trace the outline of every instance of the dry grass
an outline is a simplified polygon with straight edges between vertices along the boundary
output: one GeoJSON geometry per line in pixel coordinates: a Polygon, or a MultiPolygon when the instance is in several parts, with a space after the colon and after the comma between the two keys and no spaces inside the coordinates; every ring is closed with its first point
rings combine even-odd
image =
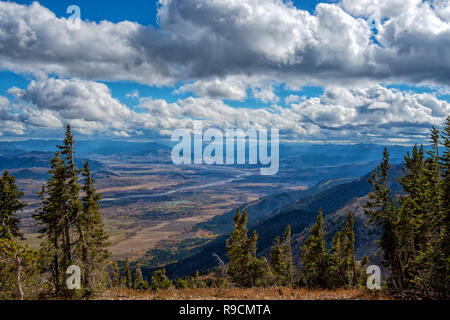
{"type": "Polygon", "coordinates": [[[319,290],[296,289],[286,288],[256,288],[248,289],[232,288],[230,289],[181,289],[183,290],[171,289],[157,292],[145,291],[138,291],[123,289],[112,289],[96,297],[96,299],[107,300],[201,300],[371,300],[390,299],[382,295],[373,295],[363,290],[357,289],[319,290]]]}

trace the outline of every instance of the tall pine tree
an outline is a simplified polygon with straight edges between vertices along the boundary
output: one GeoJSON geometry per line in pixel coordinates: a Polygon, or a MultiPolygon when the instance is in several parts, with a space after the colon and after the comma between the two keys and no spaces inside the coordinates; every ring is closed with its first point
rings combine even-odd
{"type": "Polygon", "coordinates": [[[82,201],[80,197],[81,188],[78,182],[78,177],[81,171],[75,167],[75,153],[74,140],[70,126],[67,126],[63,146],[58,146],[58,150],[51,162],[51,167],[49,171],[50,177],[40,193],[41,207],[37,213],[33,215],[41,227],[39,231],[45,239],[42,243],[42,251],[52,256],[48,264],[48,268],[51,273],[53,286],[56,293],[74,297],[75,292],[68,290],[65,285],[66,270],[71,265],[78,265],[82,271],[82,284],[84,294],[88,295],[95,289],[106,284],[106,261],[109,255],[107,248],[109,244],[108,237],[104,230],[100,212],[99,202],[101,198],[95,189],[88,162],[83,169],[84,184],[82,201]]]}
{"type": "Polygon", "coordinates": [[[417,259],[418,253],[422,250],[427,240],[428,224],[424,222],[428,221],[427,212],[430,204],[426,202],[425,194],[427,183],[426,185],[425,165],[423,147],[414,146],[413,150],[404,157],[403,174],[399,181],[403,188],[404,194],[400,196],[399,220],[397,229],[398,233],[398,248],[403,278],[402,282],[405,287],[409,287],[414,279],[414,277],[418,270],[417,259]]]}
{"type": "Polygon", "coordinates": [[[235,214],[233,225],[234,229],[230,236],[230,239],[227,240],[227,254],[230,261],[229,265],[228,270],[229,275],[234,283],[242,285],[246,282],[246,278],[248,277],[247,270],[249,262],[248,261],[248,236],[247,234],[248,230],[246,226],[247,220],[247,213],[245,210],[242,214],[239,208],[236,215],[235,214]]]}
{"type": "Polygon", "coordinates": [[[47,252],[52,255],[51,262],[47,269],[50,269],[53,286],[56,294],[59,294],[63,285],[65,271],[61,265],[61,258],[62,254],[61,250],[63,233],[63,220],[66,210],[66,200],[67,196],[66,187],[66,175],[63,160],[60,156],[59,150],[52,159],[49,172],[50,176],[47,183],[46,187],[43,187],[40,193],[41,207],[33,217],[37,220],[41,227],[39,231],[45,239],[41,244],[41,252],[47,252]]]}
{"type": "MultiPolygon", "coordinates": [[[[64,193],[65,208],[62,219],[63,229],[63,235],[62,248],[63,252],[62,259],[62,265],[64,270],[74,263],[74,243],[79,241],[74,233],[74,229],[80,233],[82,221],[80,216],[82,207],[79,195],[80,187],[78,184],[78,175],[81,170],[76,169],[75,160],[75,153],[74,138],[72,134],[70,125],[67,125],[65,135],[64,144],[58,147],[61,151],[64,160],[63,164],[65,172],[65,195],[64,193]]],[[[80,238],[82,234],[77,234],[78,238],[80,238]]]]}
{"type": "Polygon", "coordinates": [[[140,262],[139,261],[136,265],[136,268],[134,280],[134,289],[139,290],[144,290],[148,287],[148,283],[147,283],[144,281],[140,262]]]}
{"type": "Polygon", "coordinates": [[[248,238],[248,230],[246,225],[248,217],[246,210],[241,214],[239,208],[233,222],[234,229],[227,242],[227,254],[230,260],[228,269],[228,273],[233,282],[238,285],[244,287],[251,287],[260,285],[264,285],[265,279],[269,277],[269,267],[265,257],[259,259],[256,257],[257,243],[258,236],[254,230],[250,238],[248,238]]]}
{"type": "Polygon", "coordinates": [[[23,238],[23,234],[20,232],[19,225],[20,219],[16,216],[18,212],[22,210],[27,204],[21,201],[24,193],[19,191],[15,182],[15,176],[10,176],[8,171],[5,171],[0,179],[0,238],[23,238]]]}
{"type": "Polygon", "coordinates": [[[120,283],[120,271],[119,269],[117,260],[115,260],[111,262],[111,287],[115,288],[119,287],[120,283]]]}
{"type": "Polygon", "coordinates": [[[124,264],[123,271],[123,280],[122,282],[125,287],[130,289],[131,287],[132,289],[132,279],[130,267],[128,259],[126,259],[124,264]]]}
{"type": "Polygon", "coordinates": [[[333,239],[333,245],[332,252],[330,256],[330,280],[329,287],[335,288],[356,286],[358,278],[356,267],[356,263],[354,249],[354,214],[350,211],[345,225],[342,231],[336,233],[333,239]]]}
{"type": "Polygon", "coordinates": [[[38,279],[39,279],[38,256],[38,251],[29,249],[28,245],[22,245],[19,241],[24,239],[19,227],[20,219],[17,215],[27,204],[21,201],[23,194],[18,188],[15,181],[15,177],[10,175],[8,171],[5,171],[0,179],[0,299],[15,299],[22,300],[26,298],[36,298],[39,286],[38,279]]]}
{"type": "Polygon", "coordinates": [[[327,288],[329,283],[329,274],[328,257],[325,246],[325,240],[324,238],[325,234],[323,230],[323,216],[322,209],[320,209],[316,222],[310,230],[310,234],[301,249],[301,261],[302,265],[300,277],[301,284],[309,288],[327,288]]]}
{"type": "Polygon", "coordinates": [[[95,190],[94,183],[89,167],[89,163],[86,162],[83,169],[82,174],[84,181],[83,189],[85,195],[82,199],[82,214],[78,223],[80,236],[82,240],[81,245],[81,256],[84,273],[83,277],[84,281],[84,289],[86,294],[90,294],[94,289],[102,287],[107,276],[106,272],[107,260],[110,254],[107,248],[110,244],[108,235],[105,231],[100,212],[100,205],[101,195],[95,190]]]}
{"type": "Polygon", "coordinates": [[[436,262],[441,264],[438,273],[439,273],[440,285],[437,291],[439,296],[444,297],[450,297],[450,227],[450,116],[448,116],[445,123],[442,136],[444,148],[443,154],[441,159],[442,161],[442,191],[441,195],[442,199],[442,224],[441,233],[439,241],[439,250],[441,254],[436,262]]]}
{"type": "Polygon", "coordinates": [[[390,157],[386,146],[383,153],[383,160],[372,175],[368,182],[373,186],[374,191],[369,194],[369,200],[365,207],[365,212],[369,217],[369,222],[373,225],[382,226],[383,230],[379,245],[383,252],[384,265],[388,268],[391,276],[391,284],[393,288],[403,289],[404,285],[403,280],[404,280],[402,267],[400,258],[398,226],[399,224],[399,211],[391,194],[391,191],[388,185],[388,179],[390,167],[390,157]]]}
{"type": "Polygon", "coordinates": [[[291,242],[291,229],[289,225],[284,234],[281,243],[279,237],[276,238],[269,255],[270,259],[269,265],[272,273],[274,277],[277,284],[283,286],[290,286],[294,284],[296,275],[296,269],[293,263],[292,255],[291,242]]]}

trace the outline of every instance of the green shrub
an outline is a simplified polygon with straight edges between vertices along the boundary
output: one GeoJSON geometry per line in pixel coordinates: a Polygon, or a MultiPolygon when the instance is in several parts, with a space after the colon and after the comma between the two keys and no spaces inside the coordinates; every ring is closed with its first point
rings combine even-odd
{"type": "Polygon", "coordinates": [[[172,282],[166,277],[165,273],[165,269],[160,269],[162,270],[155,271],[152,276],[151,285],[150,289],[154,291],[161,290],[165,290],[171,287],[172,286],[172,282]]]}

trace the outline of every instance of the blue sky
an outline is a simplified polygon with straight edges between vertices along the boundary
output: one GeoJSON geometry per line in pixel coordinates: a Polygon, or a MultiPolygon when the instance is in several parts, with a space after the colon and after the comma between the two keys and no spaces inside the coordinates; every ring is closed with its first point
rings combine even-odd
{"type": "MultiPolygon", "coordinates": [[[[103,20],[107,20],[113,22],[118,22],[126,20],[132,21],[144,25],[153,25],[157,28],[157,9],[158,5],[157,1],[143,0],[118,1],[100,0],[93,1],[91,0],[80,0],[76,1],[70,0],[42,0],[38,3],[48,8],[58,17],[65,17],[69,15],[66,12],[68,6],[75,4],[82,8],[82,18],[87,20],[99,22],[103,20]]],[[[333,3],[334,1],[297,0],[296,0],[292,2],[296,7],[313,13],[316,5],[321,2],[328,3],[333,3]]],[[[13,2],[28,5],[34,1],[22,0],[13,2]]]]}
{"type": "MultiPolygon", "coordinates": [[[[66,12],[68,7],[74,4],[79,6],[81,10],[81,19],[98,22],[105,20],[117,23],[126,20],[138,23],[142,25],[151,25],[158,29],[157,14],[157,9],[158,5],[157,1],[132,0],[128,1],[88,0],[75,1],[69,0],[43,0],[38,2],[52,11],[58,17],[68,17],[71,15],[66,12]]],[[[180,97],[184,97],[187,95],[173,95],[174,87],[164,87],[142,85],[137,83],[123,82],[105,82],[111,89],[112,96],[129,105],[136,105],[138,101],[126,97],[126,95],[134,90],[138,90],[143,96],[150,96],[156,99],[166,99],[167,101],[174,102],[180,97]]],[[[20,88],[25,89],[29,81],[33,77],[28,77],[8,71],[2,71],[0,74],[0,93],[5,94],[12,84],[20,88]]],[[[327,3],[332,1],[297,0],[292,2],[296,7],[313,13],[316,5],[321,2],[327,3]]],[[[227,100],[228,103],[237,107],[264,107],[265,104],[251,98],[245,101],[239,101],[227,100]]],[[[324,91],[319,87],[311,87],[307,86],[294,93],[309,97],[318,96],[324,91]]],[[[278,86],[278,94],[283,99],[291,93],[289,90],[284,90],[283,86],[278,86]]],[[[13,1],[18,4],[29,5],[35,1],[21,0],[23,1],[13,1]]]]}
{"type": "Polygon", "coordinates": [[[238,2],[229,0],[89,1],[42,0],[37,3],[30,1],[0,1],[0,11],[5,18],[0,23],[0,34],[6,34],[0,41],[0,139],[17,139],[53,136],[68,122],[84,137],[143,138],[156,134],[165,137],[178,127],[189,127],[194,119],[203,119],[208,127],[279,128],[284,138],[297,141],[372,142],[413,143],[412,139],[425,139],[431,125],[439,126],[450,111],[450,42],[450,11],[448,1],[409,1],[365,0],[317,1],[245,0],[238,2]],[[81,8],[81,28],[75,31],[69,26],[67,8],[74,3],[81,8]]]}
{"type": "MultiPolygon", "coordinates": [[[[69,5],[78,5],[82,10],[82,19],[99,22],[105,20],[117,23],[126,20],[136,22],[140,24],[157,26],[156,18],[157,12],[157,1],[151,1],[134,0],[126,1],[119,1],[97,0],[98,1],[80,0],[76,1],[70,0],[42,0],[38,2],[43,6],[49,9],[58,17],[66,17],[70,15],[66,12],[69,5]]],[[[14,2],[27,5],[31,4],[34,1],[14,1],[14,2]]]]}

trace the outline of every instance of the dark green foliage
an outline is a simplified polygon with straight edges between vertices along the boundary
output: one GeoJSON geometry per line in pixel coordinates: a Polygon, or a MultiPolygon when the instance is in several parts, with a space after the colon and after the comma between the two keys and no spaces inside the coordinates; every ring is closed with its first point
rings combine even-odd
{"type": "Polygon", "coordinates": [[[390,159],[388,150],[385,148],[382,161],[370,178],[368,183],[372,184],[374,191],[369,194],[369,200],[367,203],[365,211],[369,218],[369,223],[383,227],[382,237],[379,241],[379,245],[383,252],[383,264],[389,271],[391,275],[391,280],[393,288],[403,289],[403,275],[401,263],[399,243],[400,239],[399,228],[400,217],[399,210],[396,205],[395,201],[392,196],[391,191],[388,186],[388,178],[390,166],[390,159]]]}
{"type": "Polygon", "coordinates": [[[215,288],[222,289],[226,289],[231,287],[231,284],[227,279],[219,277],[220,278],[215,279],[214,284],[213,282],[213,287],[215,288]]]}
{"type": "Polygon", "coordinates": [[[437,291],[437,294],[442,297],[449,297],[450,293],[450,215],[450,116],[448,116],[444,126],[442,137],[444,150],[441,158],[442,164],[442,190],[440,195],[442,200],[441,203],[441,215],[439,220],[441,221],[439,231],[439,240],[436,242],[440,253],[436,258],[435,262],[439,267],[437,271],[437,276],[439,284],[437,291]]]}
{"type": "Polygon", "coordinates": [[[89,167],[89,163],[86,162],[82,172],[84,180],[84,184],[82,188],[84,195],[82,199],[82,212],[80,216],[80,220],[78,230],[81,240],[81,258],[84,272],[83,276],[85,293],[89,294],[97,289],[102,287],[103,283],[107,276],[106,273],[107,260],[110,254],[107,248],[110,244],[108,235],[104,230],[103,222],[101,218],[99,201],[101,200],[101,195],[96,191],[89,167]]]}
{"type": "Polygon", "coordinates": [[[301,256],[302,266],[300,280],[301,285],[311,288],[327,288],[329,281],[329,261],[325,246],[323,226],[323,216],[322,211],[320,209],[316,222],[310,231],[310,234],[301,249],[301,256]]]}
{"type": "Polygon", "coordinates": [[[359,262],[359,266],[357,270],[358,274],[358,286],[362,287],[366,287],[367,285],[367,280],[368,276],[366,270],[367,272],[367,268],[369,265],[369,261],[370,263],[368,256],[364,256],[362,260],[359,262]]]}
{"type": "Polygon", "coordinates": [[[61,287],[63,284],[63,276],[64,272],[61,266],[61,256],[62,252],[60,247],[63,240],[63,230],[61,226],[65,211],[66,196],[65,175],[65,171],[60,153],[56,152],[54,157],[51,161],[51,167],[49,171],[50,177],[45,188],[44,186],[40,194],[41,204],[41,208],[33,217],[37,220],[41,227],[39,231],[45,239],[40,249],[52,252],[53,258],[45,268],[50,270],[52,283],[56,293],[60,293],[61,287]]]}
{"type": "Polygon", "coordinates": [[[192,285],[188,279],[186,279],[180,278],[176,280],[175,285],[176,289],[187,289],[192,288],[192,285]]]}
{"type": "Polygon", "coordinates": [[[106,263],[110,253],[105,249],[109,245],[108,236],[104,231],[100,211],[99,202],[101,198],[94,188],[94,183],[87,162],[82,171],[84,182],[82,189],[78,182],[78,177],[81,171],[76,168],[74,154],[75,154],[74,141],[70,126],[67,127],[63,146],[58,146],[59,150],[51,161],[51,167],[49,171],[50,178],[40,193],[41,208],[33,217],[37,220],[41,227],[39,231],[44,238],[42,250],[52,254],[52,259],[44,259],[47,264],[44,269],[49,270],[54,291],[58,294],[70,297],[78,293],[68,290],[65,285],[66,270],[71,265],[78,265],[82,271],[82,293],[86,296],[104,287],[107,282],[106,263]],[[82,190],[84,195],[81,200],[80,196],[82,190]]]}
{"type": "Polygon", "coordinates": [[[21,201],[20,198],[23,197],[23,192],[19,191],[16,185],[14,176],[10,176],[8,171],[5,171],[0,179],[0,238],[15,237],[23,238],[23,234],[19,231],[19,225],[20,219],[16,217],[16,213],[22,210],[27,204],[21,201]]]}
{"type": "Polygon", "coordinates": [[[74,247],[72,243],[75,242],[74,229],[80,233],[82,219],[80,216],[82,208],[79,194],[80,190],[80,186],[78,184],[78,175],[81,171],[75,168],[74,154],[75,156],[74,139],[71,131],[71,127],[67,124],[64,142],[63,146],[57,146],[61,151],[62,159],[61,168],[64,180],[60,182],[64,185],[60,186],[63,190],[62,199],[63,210],[62,208],[61,216],[58,222],[61,227],[62,239],[62,251],[61,262],[62,270],[68,270],[66,269],[75,262],[75,250],[79,249],[74,247]]]}
{"type": "MultiPolygon", "coordinates": [[[[421,266],[416,263],[418,251],[422,249],[426,243],[427,226],[424,222],[428,220],[427,214],[428,206],[432,204],[426,202],[425,197],[427,186],[427,178],[425,175],[425,168],[423,148],[418,149],[415,145],[411,154],[408,152],[404,159],[404,163],[403,176],[399,179],[405,193],[400,198],[401,207],[399,211],[400,215],[398,228],[400,233],[398,237],[400,257],[402,266],[403,283],[406,287],[410,287],[414,277],[418,270],[421,266]]],[[[429,162],[430,166],[433,163],[429,162]]]]}
{"type": "Polygon", "coordinates": [[[399,290],[409,290],[423,296],[444,298],[449,296],[449,279],[450,275],[449,262],[449,247],[450,239],[448,235],[449,226],[450,186],[450,116],[444,127],[441,143],[438,130],[434,127],[431,131],[431,146],[426,158],[422,147],[414,146],[411,153],[407,153],[404,159],[404,167],[402,176],[399,180],[404,193],[399,197],[399,207],[395,205],[396,200],[390,194],[385,182],[389,169],[389,157],[386,150],[382,162],[371,180],[374,190],[370,197],[366,212],[370,217],[370,221],[383,227],[383,234],[380,240],[385,265],[390,272],[389,283],[391,288],[399,290]]]}
{"type": "Polygon", "coordinates": [[[164,290],[168,289],[172,286],[172,282],[166,277],[165,273],[165,269],[161,269],[154,272],[152,276],[150,289],[154,291],[160,290],[164,290]]]}
{"type": "Polygon", "coordinates": [[[253,232],[250,238],[248,238],[247,219],[247,214],[245,210],[241,215],[239,208],[233,222],[234,229],[227,243],[227,254],[230,260],[228,268],[228,273],[233,283],[243,287],[264,286],[270,276],[270,273],[267,261],[264,257],[260,259],[256,258],[257,244],[258,237],[256,231],[253,232]]]}
{"type": "Polygon", "coordinates": [[[22,245],[12,237],[0,237],[0,300],[11,299],[21,300],[26,299],[36,299],[40,293],[45,289],[45,285],[39,283],[40,276],[39,271],[39,252],[35,250],[31,250],[27,245],[22,245]]]}
{"type": "Polygon", "coordinates": [[[342,231],[336,233],[333,239],[333,245],[332,252],[329,258],[330,272],[329,278],[330,282],[329,286],[333,288],[352,287],[357,285],[357,277],[358,279],[354,250],[354,232],[353,228],[354,224],[354,215],[350,210],[347,221],[342,231]]]}
{"type": "Polygon", "coordinates": [[[122,285],[127,288],[132,288],[132,279],[130,267],[128,260],[127,258],[124,263],[122,281],[122,285]]]}
{"type": "Polygon", "coordinates": [[[110,263],[110,269],[111,283],[111,287],[115,288],[120,286],[120,273],[118,263],[116,260],[110,263]]]}
{"type": "Polygon", "coordinates": [[[149,287],[149,285],[147,281],[144,281],[141,268],[141,264],[139,261],[136,265],[136,268],[134,280],[134,284],[133,288],[137,290],[147,290],[149,287]]]}
{"type": "Polygon", "coordinates": [[[239,208],[233,222],[234,229],[227,243],[227,254],[230,260],[230,263],[228,268],[228,272],[231,278],[235,283],[239,284],[244,283],[247,277],[248,253],[248,244],[247,233],[248,231],[246,226],[247,218],[247,214],[245,211],[242,215],[239,208]]]}
{"type": "Polygon", "coordinates": [[[270,259],[269,266],[270,264],[270,269],[275,279],[276,285],[285,286],[292,286],[296,279],[296,269],[293,263],[292,257],[291,240],[291,229],[289,225],[284,234],[281,243],[279,237],[276,238],[269,255],[270,259]]]}
{"type": "Polygon", "coordinates": [[[22,234],[19,229],[20,220],[15,214],[27,205],[19,200],[24,194],[18,190],[15,181],[15,177],[9,175],[9,171],[5,171],[0,179],[0,300],[9,299],[15,299],[19,300],[37,298],[40,292],[45,289],[45,285],[39,284],[39,252],[31,249],[26,245],[21,244],[19,241],[24,239],[22,234]]]}

